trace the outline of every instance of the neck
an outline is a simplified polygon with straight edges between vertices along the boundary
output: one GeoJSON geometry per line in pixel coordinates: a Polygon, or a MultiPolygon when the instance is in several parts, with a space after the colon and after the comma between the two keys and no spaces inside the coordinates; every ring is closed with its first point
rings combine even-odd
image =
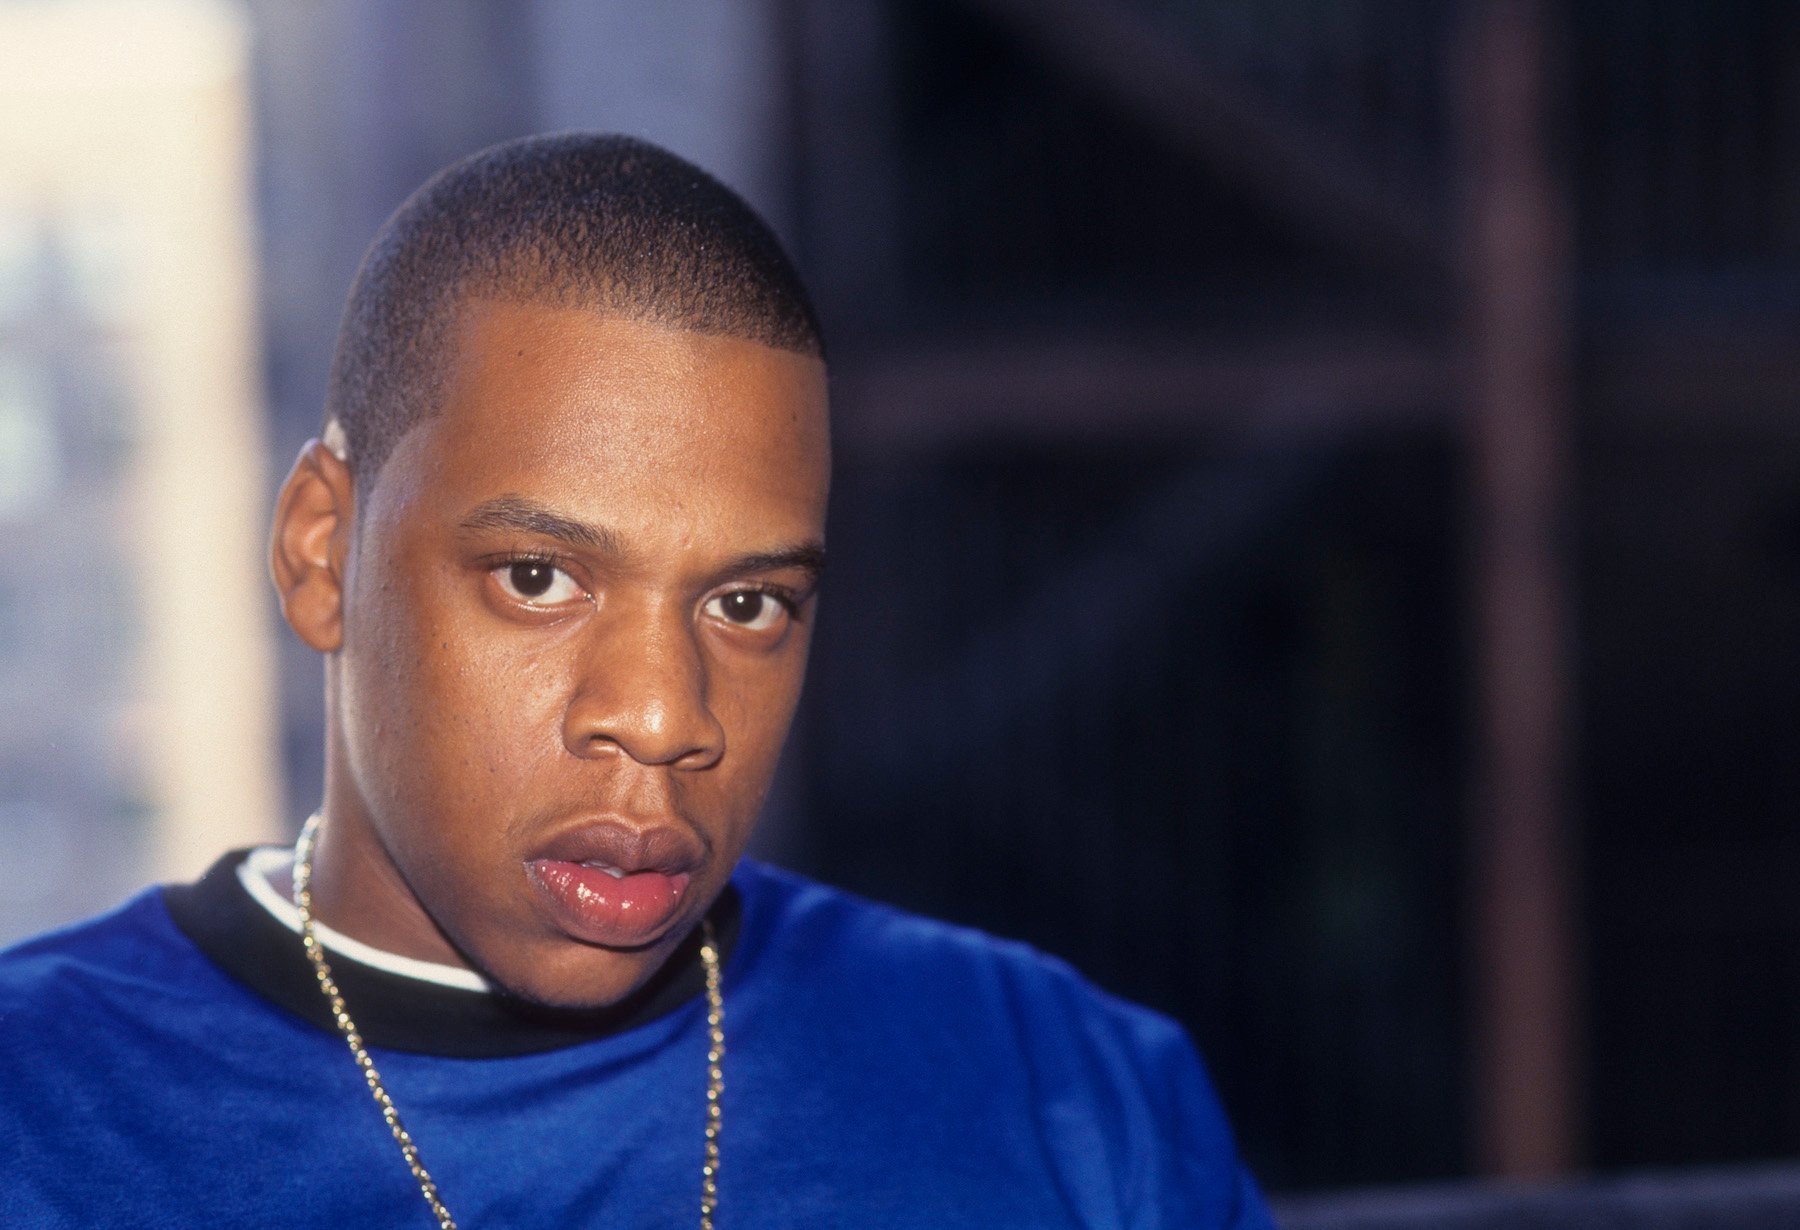
{"type": "MultiPolygon", "coordinates": [[[[469,963],[431,919],[372,832],[354,833],[350,830],[369,827],[349,817],[349,810],[326,804],[314,851],[311,884],[314,918],[338,932],[374,948],[411,959],[464,969],[471,968],[469,963]]],[[[271,880],[277,890],[292,899],[291,865],[271,880]]]]}
{"type": "MultiPolygon", "coordinates": [[[[485,977],[468,969],[412,959],[367,945],[315,918],[314,925],[319,941],[333,953],[400,977],[463,990],[486,992],[494,990],[485,977]]],[[[286,929],[299,931],[301,917],[293,899],[292,885],[295,867],[293,851],[276,848],[260,848],[252,850],[237,868],[237,878],[254,901],[286,929]]]]}

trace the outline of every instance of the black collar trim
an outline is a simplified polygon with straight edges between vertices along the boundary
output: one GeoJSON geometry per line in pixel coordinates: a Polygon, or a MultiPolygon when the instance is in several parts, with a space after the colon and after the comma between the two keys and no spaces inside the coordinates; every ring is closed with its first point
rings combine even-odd
{"type": "MultiPolygon", "coordinates": [[[[373,967],[333,952],[332,972],[366,1042],[377,1048],[457,1058],[498,1058],[540,1053],[596,1040],[638,1028],[696,999],[705,989],[697,928],[644,987],[623,1001],[602,1009],[578,1011],[544,1008],[498,992],[482,992],[443,986],[373,967]]],[[[196,883],[162,887],[162,898],[177,927],[218,967],[264,999],[327,1033],[336,1029],[297,936],[249,896],[236,872],[250,851],[236,850],[221,857],[196,883]]],[[[710,911],[725,961],[730,959],[740,929],[742,906],[736,885],[729,885],[710,911]]]]}

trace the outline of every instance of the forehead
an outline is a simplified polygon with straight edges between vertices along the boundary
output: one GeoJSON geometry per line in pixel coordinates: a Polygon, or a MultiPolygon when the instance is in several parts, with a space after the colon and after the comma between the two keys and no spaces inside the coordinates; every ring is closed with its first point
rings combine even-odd
{"type": "Polygon", "coordinates": [[[453,326],[439,410],[402,439],[376,485],[379,495],[392,470],[399,502],[412,507],[460,498],[467,504],[509,493],[596,517],[623,530],[652,526],[679,513],[782,521],[781,532],[816,531],[823,521],[829,453],[824,366],[820,360],[762,344],[542,303],[475,301],[463,305],[453,326]]]}

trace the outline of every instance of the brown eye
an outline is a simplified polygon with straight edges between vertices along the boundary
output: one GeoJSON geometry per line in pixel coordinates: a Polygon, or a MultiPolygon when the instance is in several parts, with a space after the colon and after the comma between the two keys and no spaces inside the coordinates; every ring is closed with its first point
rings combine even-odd
{"type": "Polygon", "coordinates": [[[705,605],[708,613],[733,625],[754,631],[763,631],[774,627],[789,614],[783,603],[773,595],[757,590],[746,589],[732,591],[712,599],[705,605]]]}
{"type": "Polygon", "coordinates": [[[583,596],[581,586],[565,571],[541,560],[519,560],[495,569],[494,574],[502,590],[515,601],[536,606],[556,606],[583,596]]]}
{"type": "Polygon", "coordinates": [[[554,569],[540,563],[516,563],[509,567],[509,577],[513,589],[525,597],[536,598],[547,592],[555,579],[554,569]]]}
{"type": "Polygon", "coordinates": [[[721,612],[728,620],[738,623],[754,623],[762,613],[765,605],[769,601],[763,594],[752,591],[740,591],[721,598],[721,612]]]}

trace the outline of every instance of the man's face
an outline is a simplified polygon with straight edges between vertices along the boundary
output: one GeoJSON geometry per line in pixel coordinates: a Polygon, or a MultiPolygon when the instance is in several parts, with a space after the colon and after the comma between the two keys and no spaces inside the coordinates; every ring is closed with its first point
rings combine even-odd
{"type": "Polygon", "coordinates": [[[539,304],[474,303],[461,316],[442,411],[405,436],[359,503],[344,579],[342,650],[331,660],[332,740],[319,884],[321,917],[352,934],[442,960],[461,957],[519,995],[550,1004],[612,1003],[646,981],[725,885],[768,789],[802,684],[822,550],[828,471],[824,368],[819,360],[755,344],[539,304]]]}

